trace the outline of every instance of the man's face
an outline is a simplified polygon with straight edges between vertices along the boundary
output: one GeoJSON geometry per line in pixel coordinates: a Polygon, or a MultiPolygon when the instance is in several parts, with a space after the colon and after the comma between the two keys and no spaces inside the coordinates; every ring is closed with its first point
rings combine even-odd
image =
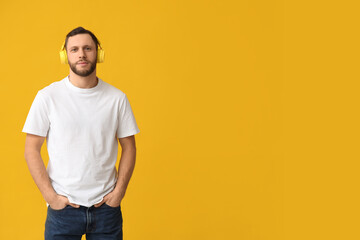
{"type": "Polygon", "coordinates": [[[68,62],[72,71],[76,74],[80,76],[84,77],[88,76],[93,73],[96,68],[97,52],[97,47],[89,34],[78,34],[68,38],[67,47],[67,52],[68,62]]]}

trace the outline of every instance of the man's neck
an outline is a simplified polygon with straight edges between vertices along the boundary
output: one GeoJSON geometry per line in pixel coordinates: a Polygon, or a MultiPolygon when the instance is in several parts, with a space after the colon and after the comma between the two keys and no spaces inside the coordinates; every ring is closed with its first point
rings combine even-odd
{"type": "Polygon", "coordinates": [[[78,75],[70,71],[69,78],[70,82],[75,86],[79,88],[90,88],[94,87],[98,84],[98,80],[96,76],[96,71],[94,71],[91,75],[84,77],[78,75]]]}

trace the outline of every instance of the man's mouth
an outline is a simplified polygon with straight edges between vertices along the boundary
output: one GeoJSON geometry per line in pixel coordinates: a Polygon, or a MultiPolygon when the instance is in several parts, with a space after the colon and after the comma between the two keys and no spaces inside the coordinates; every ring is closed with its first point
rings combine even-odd
{"type": "Polygon", "coordinates": [[[88,64],[88,62],[78,62],[79,65],[84,65],[88,64]]]}

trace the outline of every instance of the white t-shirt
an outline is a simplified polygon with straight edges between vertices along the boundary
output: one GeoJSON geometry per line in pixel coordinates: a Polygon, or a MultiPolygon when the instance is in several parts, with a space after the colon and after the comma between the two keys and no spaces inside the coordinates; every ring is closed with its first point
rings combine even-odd
{"type": "Polygon", "coordinates": [[[47,148],[49,156],[47,170],[52,186],[58,194],[66,196],[71,203],[77,204],[89,207],[102,201],[103,197],[114,189],[117,179],[116,163],[118,154],[118,139],[136,134],[140,132],[136,122],[129,102],[125,93],[98,78],[98,84],[92,88],[78,88],[72,84],[67,76],[60,81],[54,82],[48,86],[38,91],[29,112],[22,132],[46,137],[47,148]]]}

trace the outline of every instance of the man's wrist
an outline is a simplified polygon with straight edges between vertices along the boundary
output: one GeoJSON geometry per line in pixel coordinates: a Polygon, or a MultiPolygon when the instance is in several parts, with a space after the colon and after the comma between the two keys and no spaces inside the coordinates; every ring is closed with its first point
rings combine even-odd
{"type": "Polygon", "coordinates": [[[115,187],[114,191],[113,191],[115,195],[117,195],[121,200],[123,198],[125,194],[124,191],[123,191],[119,188],[117,188],[115,187]]]}
{"type": "Polygon", "coordinates": [[[46,202],[50,204],[51,203],[56,200],[57,196],[57,194],[55,191],[51,193],[44,197],[46,202]]]}

